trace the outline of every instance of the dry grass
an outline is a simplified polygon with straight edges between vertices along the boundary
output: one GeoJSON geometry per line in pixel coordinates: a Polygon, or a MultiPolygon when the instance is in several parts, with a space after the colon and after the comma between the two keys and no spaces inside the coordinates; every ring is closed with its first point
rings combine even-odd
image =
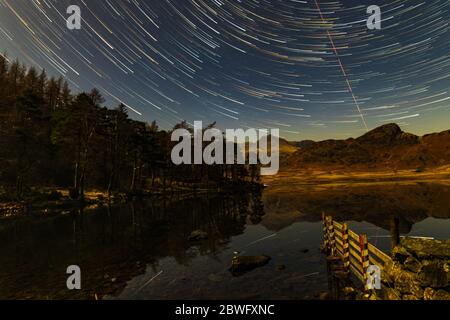
{"type": "Polygon", "coordinates": [[[278,175],[263,177],[263,182],[271,187],[271,189],[284,188],[291,188],[296,185],[298,186],[331,185],[345,185],[350,184],[355,185],[397,183],[402,182],[406,183],[415,182],[429,182],[433,181],[446,182],[450,183],[450,165],[429,169],[419,172],[415,170],[381,171],[355,171],[333,170],[329,171],[317,169],[313,170],[297,170],[293,169],[280,171],[278,175]]]}

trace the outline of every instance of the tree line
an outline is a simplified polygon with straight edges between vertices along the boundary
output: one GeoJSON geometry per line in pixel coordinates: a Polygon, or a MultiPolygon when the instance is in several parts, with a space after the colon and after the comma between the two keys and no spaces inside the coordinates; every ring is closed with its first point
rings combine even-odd
{"type": "Polygon", "coordinates": [[[19,199],[32,189],[39,187],[66,187],[70,189],[72,198],[83,197],[86,189],[104,190],[110,194],[116,192],[128,192],[135,193],[152,188],[166,188],[179,184],[189,185],[206,183],[221,184],[232,182],[255,181],[259,179],[257,166],[235,165],[173,165],[170,157],[172,148],[175,143],[171,141],[171,131],[178,128],[185,128],[192,132],[192,128],[184,121],[174,126],[173,130],[161,130],[155,122],[142,122],[131,119],[128,115],[126,106],[122,104],[113,109],[103,106],[105,101],[98,89],[93,89],[89,92],[73,93],[68,84],[63,78],[48,77],[44,69],[40,71],[33,67],[26,67],[17,60],[10,62],[6,56],[0,55],[0,193],[19,199]]]}

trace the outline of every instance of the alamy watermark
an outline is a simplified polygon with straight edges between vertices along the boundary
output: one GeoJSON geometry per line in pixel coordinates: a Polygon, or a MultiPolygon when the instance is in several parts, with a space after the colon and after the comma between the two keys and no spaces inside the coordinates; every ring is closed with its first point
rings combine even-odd
{"type": "Polygon", "coordinates": [[[367,14],[370,14],[370,16],[367,20],[366,26],[367,25],[368,30],[373,30],[375,29],[380,30],[381,28],[381,20],[382,22],[381,15],[381,8],[376,5],[372,5],[367,8],[367,14]]]}
{"type": "Polygon", "coordinates": [[[81,270],[79,266],[77,265],[71,265],[67,267],[66,273],[71,275],[67,278],[66,285],[69,290],[81,290],[81,270]]]}
{"type": "Polygon", "coordinates": [[[379,266],[375,265],[370,265],[367,269],[367,277],[366,288],[369,290],[380,290],[381,288],[381,270],[379,266]]]}
{"type": "Polygon", "coordinates": [[[70,30],[80,30],[81,28],[81,10],[79,6],[75,5],[71,5],[67,8],[66,13],[70,15],[67,19],[66,22],[67,28],[70,30]]]}
{"type": "Polygon", "coordinates": [[[189,130],[182,128],[174,130],[171,137],[171,141],[180,142],[172,148],[171,157],[172,161],[175,165],[188,164],[205,164],[209,165],[218,164],[262,165],[260,175],[274,175],[278,173],[279,167],[279,129],[227,129],[224,134],[219,129],[213,128],[204,130],[201,121],[195,121],[193,135],[189,130]],[[204,142],[210,142],[204,149],[203,147],[204,142]],[[268,142],[270,136],[270,146],[268,142]]]}
{"type": "MultiPolygon", "coordinates": [[[[81,30],[81,8],[77,5],[71,5],[67,8],[66,13],[70,16],[66,20],[66,25],[69,30],[81,30]]],[[[369,30],[381,30],[381,8],[376,5],[370,5],[367,9],[367,14],[371,14],[367,20],[366,25],[369,30]]]]}

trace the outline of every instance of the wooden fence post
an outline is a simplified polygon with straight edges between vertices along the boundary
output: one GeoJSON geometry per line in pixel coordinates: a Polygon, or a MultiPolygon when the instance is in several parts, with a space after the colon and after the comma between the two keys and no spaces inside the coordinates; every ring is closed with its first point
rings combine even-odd
{"type": "Polygon", "coordinates": [[[333,219],[330,215],[329,219],[328,232],[329,237],[330,255],[334,256],[336,248],[335,241],[335,235],[333,221],[333,219]]]}
{"type": "Polygon", "coordinates": [[[328,250],[328,229],[327,225],[328,217],[324,215],[326,214],[323,212],[322,213],[323,234],[323,247],[324,251],[328,250]]]}
{"type": "Polygon", "coordinates": [[[362,233],[359,237],[360,246],[361,254],[361,260],[362,268],[364,279],[367,283],[368,276],[367,273],[367,270],[369,266],[369,259],[368,242],[367,235],[362,233]]]}
{"type": "Polygon", "coordinates": [[[349,270],[350,266],[350,259],[349,242],[349,238],[348,225],[345,223],[343,223],[342,226],[342,230],[343,252],[343,263],[346,270],[349,270]]]}
{"type": "Polygon", "coordinates": [[[391,247],[392,249],[398,245],[399,245],[400,241],[399,224],[399,219],[398,217],[394,217],[391,221],[390,225],[391,243],[391,247]]]}

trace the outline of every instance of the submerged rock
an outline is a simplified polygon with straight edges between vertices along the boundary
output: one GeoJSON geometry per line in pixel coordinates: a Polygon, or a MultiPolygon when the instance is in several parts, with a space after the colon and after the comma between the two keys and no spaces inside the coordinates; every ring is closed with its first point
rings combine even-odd
{"type": "Polygon", "coordinates": [[[217,274],[210,274],[208,277],[209,280],[213,282],[219,282],[223,281],[223,277],[217,274]]]}
{"type": "Polygon", "coordinates": [[[314,295],[314,299],[315,298],[319,300],[329,300],[331,299],[331,295],[330,292],[324,291],[320,292],[316,292],[314,295]]]}
{"type": "Polygon", "coordinates": [[[266,266],[264,265],[268,264],[271,259],[271,258],[265,255],[262,255],[258,256],[236,256],[233,258],[232,265],[229,270],[234,274],[232,275],[239,275],[253,270],[259,267],[266,266]]]}
{"type": "Polygon", "coordinates": [[[208,233],[204,231],[200,230],[194,230],[196,231],[192,231],[192,232],[188,238],[189,241],[193,241],[204,240],[208,238],[208,233]]]}

